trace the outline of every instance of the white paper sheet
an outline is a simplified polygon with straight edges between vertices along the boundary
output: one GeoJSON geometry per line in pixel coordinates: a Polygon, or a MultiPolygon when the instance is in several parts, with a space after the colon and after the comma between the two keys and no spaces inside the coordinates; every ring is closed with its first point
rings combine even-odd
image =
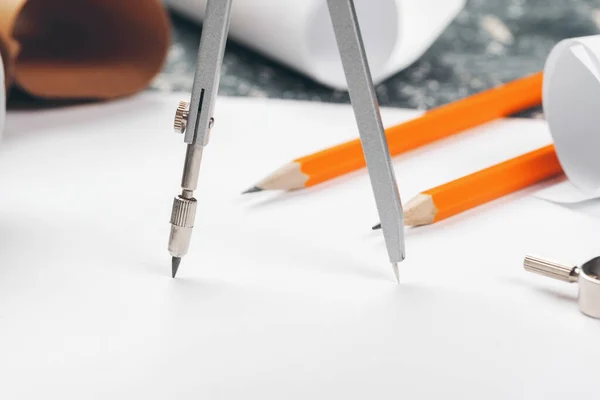
{"type": "Polygon", "coordinates": [[[535,192],[535,196],[539,198],[558,203],[570,204],[583,202],[600,197],[598,193],[587,193],[581,190],[574,185],[567,178],[556,180],[556,183],[549,185],[535,192]]]}
{"type": "MultiPolygon", "coordinates": [[[[600,324],[580,314],[575,299],[577,287],[526,273],[520,265],[527,251],[575,263],[597,255],[600,220],[529,196],[529,192],[521,192],[440,223],[407,232],[407,260],[400,265],[402,285],[396,286],[380,233],[369,230],[377,217],[366,171],[305,191],[239,196],[239,192],[285,161],[357,135],[350,106],[224,98],[217,102],[215,127],[203,163],[198,194],[199,210],[191,251],[181,266],[178,279],[170,279],[170,258],[166,252],[172,196],[177,193],[185,147],[170,127],[175,106],[184,95],[145,94],[136,98],[105,104],[37,112],[21,111],[8,114],[5,143],[0,149],[0,393],[2,399],[283,399],[420,399],[595,398],[600,324]]],[[[543,121],[511,120],[499,122],[394,160],[404,200],[423,189],[549,142],[543,121]]],[[[389,125],[414,116],[415,112],[383,109],[384,122],[389,125]]]]}
{"type": "Polygon", "coordinates": [[[600,197],[600,158],[598,154],[600,147],[600,136],[597,129],[600,124],[600,115],[597,110],[600,96],[600,35],[563,40],[556,45],[550,54],[546,63],[544,73],[543,100],[544,112],[557,150],[557,154],[569,181],[540,192],[538,196],[552,201],[572,203],[600,197]]]}
{"type": "MultiPolygon", "coordinates": [[[[325,0],[286,1],[282,0],[235,0],[233,6],[230,33],[234,39],[326,85],[341,89],[347,88],[325,0]]],[[[424,53],[463,7],[466,0],[355,0],[356,7],[374,81],[379,82],[407,67],[424,53]]],[[[173,9],[197,21],[203,20],[207,0],[163,0],[173,9]]]]}

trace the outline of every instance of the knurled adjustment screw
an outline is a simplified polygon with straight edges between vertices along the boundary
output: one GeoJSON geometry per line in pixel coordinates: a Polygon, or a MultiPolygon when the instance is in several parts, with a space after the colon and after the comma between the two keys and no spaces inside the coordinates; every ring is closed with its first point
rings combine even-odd
{"type": "Polygon", "coordinates": [[[175,114],[174,125],[174,129],[175,133],[181,134],[185,132],[187,124],[189,113],[189,103],[185,101],[180,101],[175,114]]]}

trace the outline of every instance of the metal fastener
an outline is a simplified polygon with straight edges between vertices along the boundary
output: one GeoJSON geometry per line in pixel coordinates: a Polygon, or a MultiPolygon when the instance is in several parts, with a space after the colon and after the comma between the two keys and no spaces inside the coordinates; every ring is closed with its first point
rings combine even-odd
{"type": "Polygon", "coordinates": [[[569,283],[578,282],[579,286],[579,290],[578,299],[580,311],[584,314],[591,317],[600,319],[600,257],[593,258],[585,263],[581,267],[575,266],[571,266],[532,256],[526,256],[524,260],[524,266],[525,270],[552,278],[564,281],[569,283]]]}
{"type": "Polygon", "coordinates": [[[174,129],[175,133],[179,134],[183,134],[186,130],[189,113],[189,108],[190,104],[185,101],[180,101],[175,114],[174,123],[174,129]]]}

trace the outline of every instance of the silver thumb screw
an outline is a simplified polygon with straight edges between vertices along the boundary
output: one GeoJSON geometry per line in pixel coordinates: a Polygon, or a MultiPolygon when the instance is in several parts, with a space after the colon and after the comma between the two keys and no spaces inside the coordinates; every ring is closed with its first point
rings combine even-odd
{"type": "Polygon", "coordinates": [[[544,259],[529,255],[525,257],[523,265],[526,271],[571,283],[578,281],[579,269],[577,266],[573,266],[561,264],[554,261],[544,259]]]}

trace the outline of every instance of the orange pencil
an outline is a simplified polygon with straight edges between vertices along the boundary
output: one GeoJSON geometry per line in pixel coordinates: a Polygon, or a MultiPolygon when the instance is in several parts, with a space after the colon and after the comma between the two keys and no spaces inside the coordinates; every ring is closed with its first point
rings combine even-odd
{"type": "MultiPolygon", "coordinates": [[[[540,72],[491,89],[487,90],[464,99],[433,109],[413,120],[386,129],[386,135],[391,156],[398,155],[459,133],[482,124],[541,104],[543,74],[540,72]]],[[[356,139],[292,161],[262,180],[244,193],[250,193],[265,190],[293,190],[312,186],[364,167],[365,161],[360,140],[356,139]]]]}
{"type": "MultiPolygon", "coordinates": [[[[405,226],[415,226],[431,224],[442,220],[537,183],[543,180],[559,175],[563,172],[552,144],[509,160],[423,192],[411,199],[404,208],[405,226]]],[[[372,229],[379,229],[379,224],[372,229]]]]}

